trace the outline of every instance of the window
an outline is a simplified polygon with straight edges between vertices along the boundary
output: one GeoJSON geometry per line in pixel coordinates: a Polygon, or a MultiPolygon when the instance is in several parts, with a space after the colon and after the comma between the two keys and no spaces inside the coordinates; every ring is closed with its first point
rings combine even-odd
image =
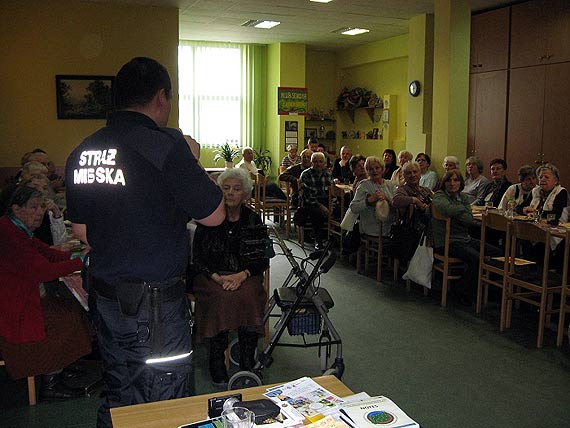
{"type": "Polygon", "coordinates": [[[262,76],[262,68],[265,62],[265,47],[225,43],[180,41],[179,52],[179,124],[184,133],[191,135],[204,147],[218,147],[226,142],[238,147],[251,146],[260,147],[260,137],[247,130],[260,128],[264,120],[264,108],[259,108],[264,102],[262,91],[252,91],[251,87],[263,87],[253,82],[256,76],[262,76]],[[252,56],[251,50],[261,51],[252,56]]]}

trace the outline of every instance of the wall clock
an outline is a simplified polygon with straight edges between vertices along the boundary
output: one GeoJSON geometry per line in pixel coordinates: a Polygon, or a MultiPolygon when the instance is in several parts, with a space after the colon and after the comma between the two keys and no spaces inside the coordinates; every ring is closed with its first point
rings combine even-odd
{"type": "Polygon", "coordinates": [[[409,85],[409,92],[411,96],[415,97],[419,96],[421,87],[420,82],[417,80],[413,80],[409,85]]]}

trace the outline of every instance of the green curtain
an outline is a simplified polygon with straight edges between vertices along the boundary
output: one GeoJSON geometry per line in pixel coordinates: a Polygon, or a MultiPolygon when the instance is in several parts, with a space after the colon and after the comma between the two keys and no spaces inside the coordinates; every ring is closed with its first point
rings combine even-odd
{"type": "Polygon", "coordinates": [[[263,45],[241,45],[242,61],[243,70],[242,75],[243,82],[242,86],[243,94],[242,98],[243,102],[242,107],[242,141],[259,152],[266,148],[265,140],[266,116],[266,91],[267,47],[263,45]]]}

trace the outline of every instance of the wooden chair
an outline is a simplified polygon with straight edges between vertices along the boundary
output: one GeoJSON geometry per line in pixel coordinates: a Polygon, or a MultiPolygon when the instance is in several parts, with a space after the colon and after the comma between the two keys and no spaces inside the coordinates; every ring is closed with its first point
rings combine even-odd
{"type": "Polygon", "coordinates": [[[328,239],[330,240],[333,235],[338,237],[341,255],[342,253],[342,239],[343,231],[340,226],[346,212],[346,194],[344,190],[332,184],[329,186],[328,207],[329,211],[328,224],[328,239]],[[339,208],[335,211],[335,205],[337,202],[339,208]]]}
{"type": "Polygon", "coordinates": [[[567,284],[567,268],[561,279],[558,275],[549,271],[549,265],[551,250],[550,246],[551,236],[549,228],[529,222],[515,221],[512,229],[511,256],[514,260],[517,246],[520,241],[527,241],[534,244],[542,244],[544,248],[541,264],[536,265],[536,275],[529,273],[528,268],[512,263],[512,269],[507,270],[507,288],[506,327],[509,328],[511,324],[512,306],[513,301],[521,301],[537,307],[539,311],[538,330],[536,346],[540,349],[543,344],[544,330],[545,324],[552,313],[556,313],[560,310],[552,308],[553,294],[562,292],[562,284],[567,284]]]}
{"type": "Polygon", "coordinates": [[[460,259],[449,256],[449,247],[451,231],[451,219],[452,218],[442,215],[432,203],[431,208],[432,218],[437,221],[441,221],[445,222],[445,240],[443,249],[443,253],[439,253],[434,250],[434,262],[433,269],[442,273],[442,289],[441,306],[446,308],[447,300],[447,296],[448,284],[450,280],[454,280],[461,279],[462,275],[451,273],[457,269],[463,270],[465,263],[460,259]]]}
{"type": "Polygon", "coordinates": [[[291,227],[295,225],[292,223],[294,215],[297,209],[292,206],[292,200],[293,190],[290,182],[280,181],[278,183],[280,188],[282,189],[286,196],[287,203],[288,207],[288,212],[287,219],[284,219],[285,223],[285,234],[287,240],[290,236],[291,227]]]}
{"type": "Polygon", "coordinates": [[[288,200],[285,200],[267,196],[266,192],[267,184],[267,177],[258,173],[255,177],[255,209],[261,216],[263,223],[269,215],[273,215],[274,217],[279,216],[279,223],[281,224],[284,222],[286,229],[286,235],[288,233],[290,209],[288,200]]]}
{"type": "Polygon", "coordinates": [[[376,272],[376,278],[377,282],[381,282],[382,272],[382,267],[383,247],[382,226],[380,223],[379,236],[376,236],[361,234],[361,243],[357,252],[356,267],[357,273],[362,273],[361,265],[362,259],[362,253],[364,253],[364,273],[368,272],[370,260],[371,256],[376,256],[377,269],[376,272]]]}
{"type": "Polygon", "coordinates": [[[564,250],[563,278],[567,280],[562,284],[560,304],[560,310],[558,327],[557,334],[557,346],[561,348],[563,341],[563,335],[566,327],[565,322],[565,316],[567,311],[570,312],[570,305],[567,299],[570,298],[570,285],[568,279],[568,274],[570,251],[570,231],[567,231],[565,239],[564,250]]]}
{"type": "MultiPolygon", "coordinates": [[[[28,378],[27,376],[28,393],[28,397],[29,405],[32,406],[36,405],[37,401],[36,396],[35,377],[33,376],[29,376],[28,378]]],[[[0,360],[0,366],[5,366],[5,361],[1,359],[0,360]]]]}
{"type": "Polygon", "coordinates": [[[477,315],[481,312],[481,306],[488,303],[488,292],[489,286],[494,286],[502,290],[500,321],[500,331],[503,331],[505,326],[507,282],[507,277],[506,273],[510,268],[511,222],[504,216],[495,212],[490,211],[482,214],[481,233],[480,258],[477,289],[476,310],[477,315]],[[487,235],[487,229],[505,233],[505,248],[503,262],[486,258],[485,246],[487,235]],[[499,275],[499,279],[492,278],[492,274],[499,275]]]}

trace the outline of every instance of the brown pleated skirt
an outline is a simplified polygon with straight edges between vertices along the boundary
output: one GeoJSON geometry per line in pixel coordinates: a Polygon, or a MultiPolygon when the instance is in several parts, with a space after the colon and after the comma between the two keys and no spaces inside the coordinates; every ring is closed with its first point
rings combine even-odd
{"type": "Polygon", "coordinates": [[[0,351],[5,362],[8,373],[14,379],[18,379],[42,374],[53,373],[66,367],[91,352],[91,346],[92,330],[81,308],[73,301],[54,298],[48,294],[41,300],[46,336],[45,340],[18,344],[7,343],[4,339],[0,338],[0,351]]]}
{"type": "Polygon", "coordinates": [[[196,301],[196,332],[199,340],[212,337],[222,331],[232,331],[241,326],[257,327],[258,333],[263,336],[263,319],[265,306],[267,298],[263,283],[263,275],[258,275],[248,278],[236,291],[227,291],[214,281],[201,274],[194,279],[193,290],[196,301]]]}

